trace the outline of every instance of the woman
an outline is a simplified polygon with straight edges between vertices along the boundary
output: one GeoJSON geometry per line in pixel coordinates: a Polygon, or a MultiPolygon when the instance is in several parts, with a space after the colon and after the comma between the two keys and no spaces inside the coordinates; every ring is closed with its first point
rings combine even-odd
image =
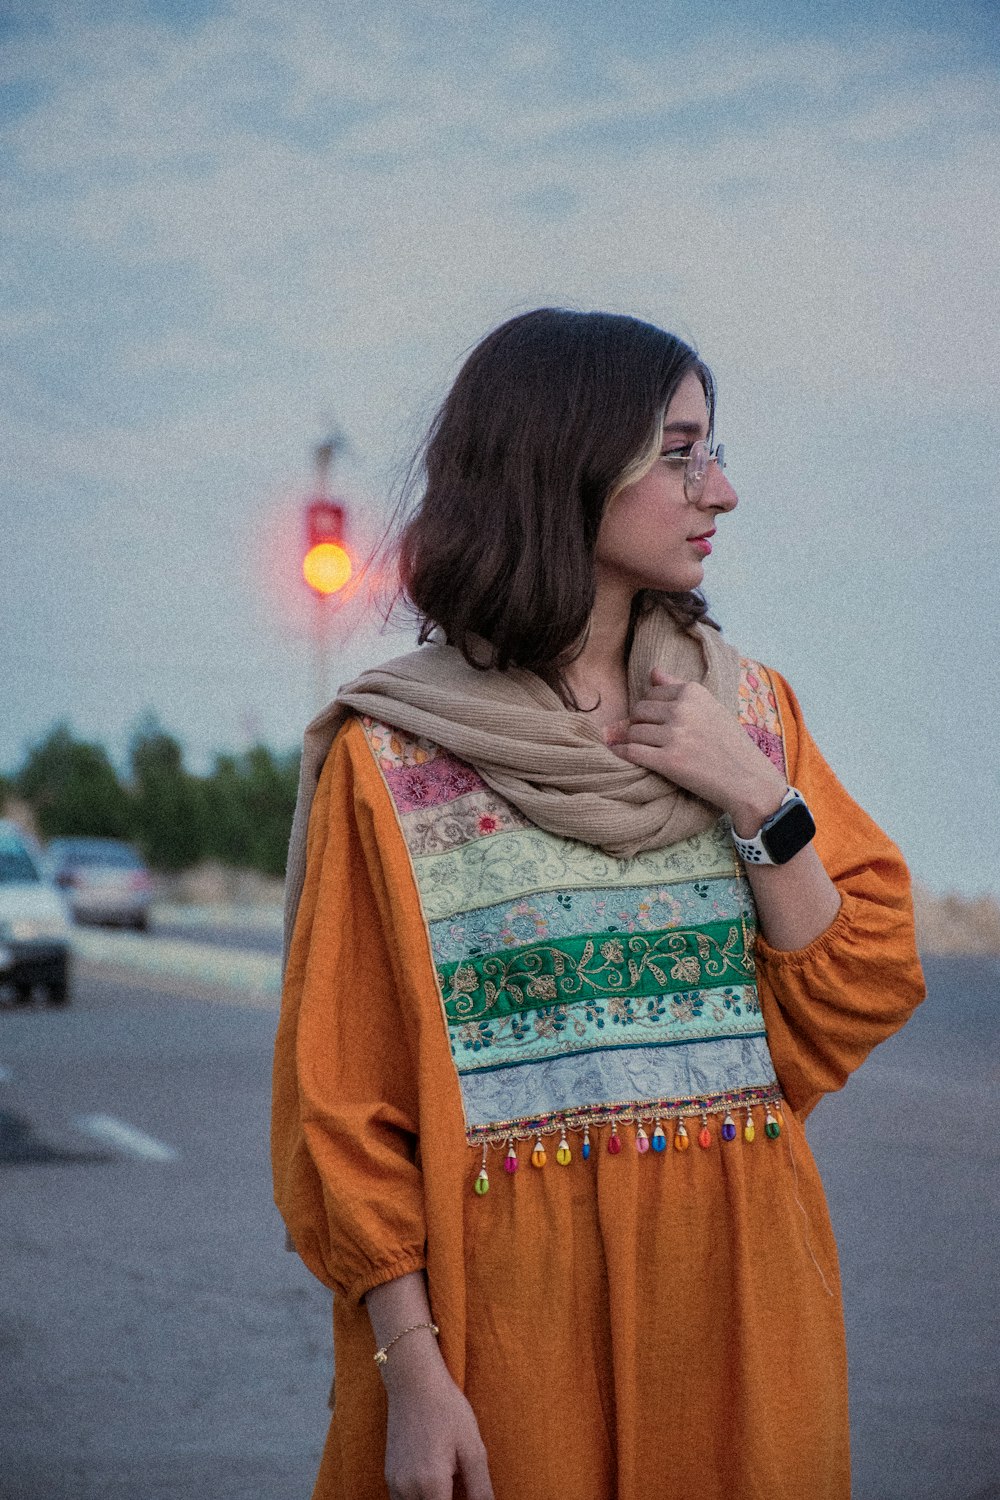
{"type": "Polygon", "coordinates": [[[544,309],[498,327],[470,355],[436,419],[425,454],[426,491],[401,540],[402,586],[424,621],[421,649],[360,677],[310,729],[289,867],[289,956],[276,1054],[273,1146],[278,1202],[299,1255],[334,1292],[335,1407],[315,1497],[498,1500],[837,1500],[850,1494],[845,1355],[835,1244],[802,1121],[923,998],[906,869],[895,847],[843,790],[813,744],[788,684],[723,641],[699,592],[715,532],[738,501],[712,440],[714,389],[710,372],[679,339],[631,318],[544,309]]]}

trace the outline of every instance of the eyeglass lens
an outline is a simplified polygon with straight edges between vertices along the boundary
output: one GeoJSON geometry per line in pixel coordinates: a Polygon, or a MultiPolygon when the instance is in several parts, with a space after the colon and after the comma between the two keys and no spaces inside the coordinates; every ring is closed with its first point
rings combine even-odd
{"type": "Polygon", "coordinates": [[[699,499],[704,491],[710,462],[715,461],[721,470],[725,468],[725,452],[724,445],[720,444],[713,454],[705,440],[698,440],[692,446],[685,468],[684,479],[686,496],[693,501],[699,499]]]}

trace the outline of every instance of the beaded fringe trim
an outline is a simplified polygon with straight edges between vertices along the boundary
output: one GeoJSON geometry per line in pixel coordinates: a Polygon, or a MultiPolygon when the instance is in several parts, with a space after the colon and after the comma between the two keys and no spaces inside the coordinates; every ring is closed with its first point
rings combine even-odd
{"type": "Polygon", "coordinates": [[[776,1085],[719,1096],[574,1110],[529,1121],[524,1120],[473,1128],[467,1135],[470,1146],[482,1148],[482,1165],[473,1187],[478,1196],[488,1193],[490,1185],[487,1162],[489,1147],[504,1150],[503,1166],[506,1173],[514,1174],[520,1165],[516,1143],[525,1140],[534,1140],[529,1159],[533,1167],[544,1168],[548,1159],[544,1137],[559,1136],[555,1159],[559,1165],[570,1165],[574,1152],[569,1136],[582,1134],[579,1153],[585,1162],[592,1153],[591,1131],[598,1132],[611,1125],[604,1146],[609,1155],[621,1154],[625,1144],[618,1125],[635,1125],[633,1146],[638,1154],[663,1153],[670,1143],[680,1153],[690,1148],[692,1133],[701,1149],[711,1148],[714,1138],[709,1119],[722,1121],[717,1132],[723,1142],[734,1142],[741,1133],[744,1143],[753,1144],[757,1133],[753,1113],[754,1107],[764,1107],[764,1137],[776,1141],[784,1124],[780,1091],[776,1085]],[[664,1121],[673,1125],[672,1135],[664,1128],[664,1121]],[[738,1127],[734,1114],[741,1116],[742,1131],[738,1127]]]}

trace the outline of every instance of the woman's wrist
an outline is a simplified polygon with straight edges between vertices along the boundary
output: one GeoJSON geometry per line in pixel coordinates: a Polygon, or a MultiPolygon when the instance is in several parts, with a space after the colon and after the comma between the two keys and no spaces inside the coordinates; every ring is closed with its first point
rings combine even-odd
{"type": "Polygon", "coordinates": [[[788,783],[774,767],[768,764],[770,774],[755,780],[752,785],[741,787],[739,799],[725,809],[729,814],[734,832],[741,838],[750,839],[755,837],[763,824],[778,808],[788,788],[788,783]]]}
{"type": "Polygon", "coordinates": [[[401,1339],[418,1332],[427,1331],[433,1334],[435,1338],[439,1335],[439,1327],[428,1319],[421,1322],[409,1325],[401,1329],[394,1335],[381,1347],[377,1351],[374,1357],[376,1365],[382,1368],[387,1364],[390,1352],[401,1339]]]}
{"type": "Polygon", "coordinates": [[[428,1330],[408,1336],[398,1344],[387,1361],[379,1369],[385,1389],[390,1400],[410,1401],[417,1394],[434,1390],[442,1376],[450,1380],[437,1340],[428,1330]]]}

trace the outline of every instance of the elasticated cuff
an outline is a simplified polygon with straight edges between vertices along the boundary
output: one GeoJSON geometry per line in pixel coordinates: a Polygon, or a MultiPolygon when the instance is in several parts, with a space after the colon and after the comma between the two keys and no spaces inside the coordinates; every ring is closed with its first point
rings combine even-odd
{"type": "Polygon", "coordinates": [[[370,1267],[353,1281],[344,1285],[344,1296],[353,1305],[359,1304],[369,1291],[412,1272],[426,1269],[426,1255],[423,1250],[374,1267],[370,1267]]]}
{"type": "Polygon", "coordinates": [[[754,951],[766,966],[778,968],[785,966],[806,967],[815,960],[840,944],[846,937],[851,927],[853,898],[849,896],[842,896],[838,914],[825,930],[803,948],[792,950],[773,948],[758,931],[754,951]]]}

